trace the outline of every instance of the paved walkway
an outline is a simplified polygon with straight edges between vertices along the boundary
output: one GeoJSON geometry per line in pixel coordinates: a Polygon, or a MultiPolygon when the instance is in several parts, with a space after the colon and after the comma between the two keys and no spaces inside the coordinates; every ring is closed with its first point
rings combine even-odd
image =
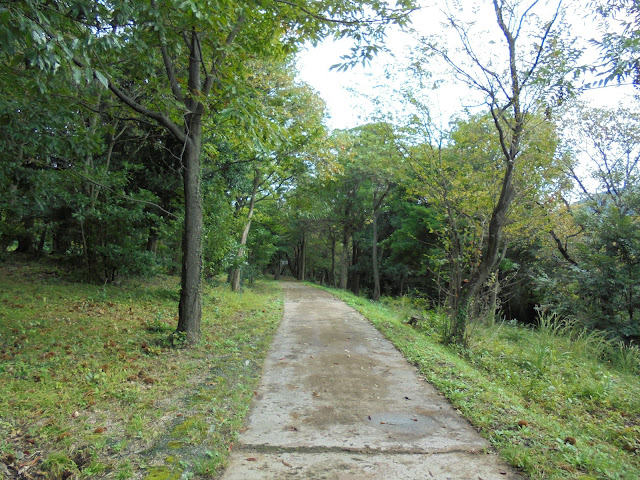
{"type": "Polygon", "coordinates": [[[285,479],[436,479],[467,480],[521,479],[495,455],[485,453],[489,446],[433,387],[420,378],[415,369],[365,318],[329,293],[296,283],[283,283],[286,294],[284,316],[271,348],[247,424],[232,454],[229,467],[223,475],[222,480],[285,479]]]}

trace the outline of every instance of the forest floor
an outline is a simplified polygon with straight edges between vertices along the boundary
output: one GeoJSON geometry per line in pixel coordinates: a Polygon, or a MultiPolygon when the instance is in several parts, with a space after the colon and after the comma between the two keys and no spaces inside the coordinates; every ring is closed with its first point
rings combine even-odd
{"type": "Polygon", "coordinates": [[[252,480],[282,478],[313,479],[436,479],[477,480],[522,479],[495,455],[491,455],[489,445],[438,391],[419,377],[414,366],[361,315],[331,294],[299,283],[282,283],[285,293],[284,317],[273,343],[245,430],[241,434],[231,456],[230,464],[222,480],[252,480]]]}

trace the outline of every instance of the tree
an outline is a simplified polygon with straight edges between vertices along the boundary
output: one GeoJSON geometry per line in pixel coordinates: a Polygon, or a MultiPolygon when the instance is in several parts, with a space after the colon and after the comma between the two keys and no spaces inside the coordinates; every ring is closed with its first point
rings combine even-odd
{"type": "MultiPolygon", "coordinates": [[[[431,223],[431,231],[439,236],[440,241],[427,258],[426,267],[439,286],[436,292],[431,294],[433,302],[446,303],[451,311],[456,311],[464,288],[480,262],[488,240],[487,236],[492,214],[502,189],[502,172],[499,167],[502,161],[499,137],[490,114],[480,114],[453,121],[449,131],[441,132],[432,124],[427,112],[423,117],[425,122],[418,122],[420,116],[416,115],[413,123],[401,129],[409,169],[402,183],[411,195],[422,205],[428,206],[439,221],[431,223]],[[447,300],[441,302],[442,292],[447,300]]],[[[503,227],[500,253],[495,265],[500,264],[507,256],[509,246],[525,248],[546,233],[546,223],[538,204],[545,204],[554,192],[557,178],[563,174],[556,155],[557,137],[553,123],[531,112],[531,121],[537,120],[537,127],[523,139],[523,150],[518,160],[528,168],[516,170],[512,181],[515,195],[503,227]]],[[[471,316],[492,322],[496,313],[501,284],[498,269],[493,270],[469,305],[471,316]]],[[[414,101],[414,108],[426,108],[414,101]]]]}
{"type": "Polygon", "coordinates": [[[620,106],[616,110],[593,108],[578,105],[566,119],[564,144],[574,161],[566,165],[567,174],[575,184],[574,198],[567,198],[560,218],[558,232],[553,232],[554,245],[561,254],[561,259],[554,264],[540,280],[546,295],[560,312],[578,319],[585,326],[607,331],[612,337],[621,337],[628,341],[640,339],[640,323],[637,318],[640,307],[640,216],[640,113],[620,106]]]}
{"type": "Polygon", "coordinates": [[[570,86],[566,80],[570,66],[578,54],[563,41],[562,31],[563,1],[555,2],[548,19],[540,18],[547,1],[513,2],[502,0],[493,0],[492,4],[499,37],[483,32],[498,44],[487,53],[478,51],[475,40],[481,33],[473,30],[477,24],[470,19],[466,21],[450,9],[447,13],[447,24],[457,38],[464,60],[459,60],[448,50],[431,39],[424,40],[423,44],[425,51],[442,59],[451,67],[457,79],[479,92],[490,113],[499,138],[502,161],[499,166],[501,173],[501,184],[498,198],[493,208],[486,231],[486,242],[477,264],[460,289],[459,299],[453,312],[450,340],[461,344],[465,344],[470,303],[490,275],[499,257],[502,233],[512,203],[516,195],[514,178],[519,166],[519,161],[527,136],[534,127],[532,115],[543,101],[551,96],[559,98],[565,95],[570,86]]]}
{"type": "MultiPolygon", "coordinates": [[[[184,146],[181,153],[184,197],[184,225],[182,241],[182,273],[178,328],[190,343],[199,342],[201,312],[202,228],[201,155],[204,135],[209,119],[216,115],[236,116],[242,120],[249,136],[259,137],[262,129],[256,109],[249,96],[237,96],[238,89],[248,88],[247,58],[254,56],[278,58],[308,41],[315,43],[330,35],[337,38],[354,37],[358,43],[344,61],[345,64],[370,59],[377,50],[385,28],[390,23],[405,24],[414,2],[401,0],[392,7],[375,0],[352,2],[321,1],[311,5],[299,0],[240,1],[211,0],[131,2],[118,0],[109,2],[25,0],[21,2],[3,4],[0,11],[0,42],[4,56],[25,58],[28,64],[48,73],[54,73],[62,68],[70,70],[76,81],[98,81],[143,121],[154,121],[184,146]]],[[[36,82],[45,91],[47,77],[37,76],[36,82]]]]}
{"type": "Polygon", "coordinates": [[[402,157],[396,144],[395,133],[392,125],[382,122],[363,125],[351,131],[354,136],[353,143],[351,147],[352,162],[345,168],[365,180],[364,190],[369,191],[370,205],[366,210],[370,212],[371,232],[371,267],[373,279],[373,288],[372,299],[378,301],[381,293],[378,254],[379,232],[378,224],[381,211],[390,192],[395,182],[394,169],[398,168],[402,162],[402,157]]]}

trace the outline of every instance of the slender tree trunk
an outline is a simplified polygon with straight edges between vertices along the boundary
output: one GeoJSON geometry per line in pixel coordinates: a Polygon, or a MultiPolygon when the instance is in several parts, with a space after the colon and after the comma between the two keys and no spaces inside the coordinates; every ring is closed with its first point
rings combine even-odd
{"type": "Polygon", "coordinates": [[[46,241],[46,237],[48,232],[48,224],[49,223],[45,224],[41,233],[39,241],[37,250],[40,255],[43,253],[44,247],[46,241]]]}
{"type": "Polygon", "coordinates": [[[153,253],[155,256],[157,252],[158,236],[158,230],[154,227],[150,227],[147,240],[146,251],[153,253]]]}
{"type": "MultiPolygon", "coordinates": [[[[360,288],[361,274],[357,269],[353,269],[350,276],[349,283],[349,288],[354,294],[358,295],[360,288]]],[[[360,248],[358,243],[354,241],[352,237],[352,261],[350,265],[357,266],[359,260],[360,252],[360,248]]]]}
{"type": "Polygon", "coordinates": [[[278,251],[274,270],[274,280],[279,280],[280,278],[282,265],[281,267],[281,255],[280,251],[278,251]]]}
{"type": "Polygon", "coordinates": [[[341,270],[340,283],[339,288],[343,290],[347,290],[348,271],[349,261],[349,257],[348,253],[349,249],[350,233],[345,227],[343,230],[343,248],[341,254],[341,270]]]}
{"type": "MultiPolygon", "coordinates": [[[[249,233],[255,208],[255,202],[260,180],[260,172],[256,169],[254,172],[254,179],[247,217],[247,221],[243,230],[240,242],[240,246],[238,252],[238,257],[241,261],[244,256],[249,233]]],[[[237,292],[240,290],[241,278],[241,265],[237,265],[232,274],[231,283],[232,291],[237,292]]]]}
{"type": "Polygon", "coordinates": [[[515,195],[513,184],[514,161],[512,160],[507,163],[500,196],[492,215],[489,226],[487,246],[483,253],[479,267],[473,273],[468,283],[463,284],[453,324],[451,339],[462,346],[466,343],[466,329],[471,301],[487,279],[495,265],[498,257],[502,229],[506,220],[507,213],[515,195]]]}
{"type": "Polygon", "coordinates": [[[306,237],[303,231],[300,247],[299,273],[298,280],[305,281],[306,271],[306,237]]]}
{"type": "Polygon", "coordinates": [[[377,302],[380,298],[380,282],[378,264],[378,221],[380,209],[385,197],[391,189],[391,185],[388,184],[378,199],[378,192],[377,188],[374,188],[373,198],[372,231],[373,231],[372,238],[372,262],[374,282],[374,290],[372,299],[377,302]]]}
{"type": "MultiPolygon", "coordinates": [[[[500,290],[500,285],[499,270],[496,270],[495,275],[495,280],[494,284],[491,289],[490,295],[490,299],[487,314],[487,323],[491,326],[495,325],[497,311],[498,309],[498,298],[500,290]]],[[[507,251],[507,245],[505,245],[496,264],[498,265],[505,259],[507,251]]]]}
{"type": "Polygon", "coordinates": [[[372,299],[377,302],[380,298],[380,282],[378,264],[378,224],[377,226],[378,218],[378,213],[377,209],[373,214],[372,219],[372,228],[373,232],[372,237],[372,265],[374,281],[374,289],[372,299]]]}
{"type": "Polygon", "coordinates": [[[333,287],[337,286],[336,285],[335,280],[335,257],[336,243],[336,239],[332,234],[331,239],[331,269],[329,273],[328,283],[333,287]]]}

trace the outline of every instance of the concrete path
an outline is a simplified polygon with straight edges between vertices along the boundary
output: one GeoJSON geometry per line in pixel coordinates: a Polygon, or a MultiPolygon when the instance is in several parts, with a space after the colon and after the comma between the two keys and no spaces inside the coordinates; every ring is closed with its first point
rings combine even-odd
{"type": "Polygon", "coordinates": [[[285,479],[436,479],[467,480],[521,479],[495,455],[486,453],[488,445],[433,387],[420,378],[415,369],[365,318],[328,293],[296,283],[283,283],[286,294],[284,316],[265,364],[263,376],[245,430],[234,448],[228,468],[222,476],[222,480],[285,479]]]}

